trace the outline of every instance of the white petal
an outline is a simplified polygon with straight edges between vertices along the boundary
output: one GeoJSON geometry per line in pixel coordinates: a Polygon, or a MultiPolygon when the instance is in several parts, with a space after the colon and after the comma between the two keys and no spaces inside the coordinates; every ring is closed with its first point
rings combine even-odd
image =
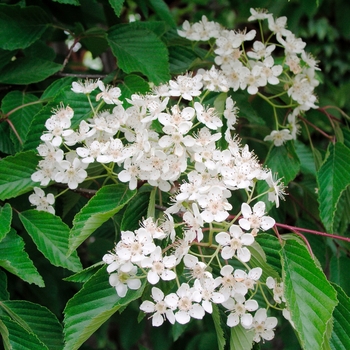
{"type": "Polygon", "coordinates": [[[251,327],[253,320],[253,319],[252,315],[247,313],[247,314],[242,315],[241,319],[241,323],[244,328],[249,329],[251,327]]]}
{"type": "Polygon", "coordinates": [[[189,322],[190,321],[190,317],[188,313],[183,311],[179,311],[175,314],[175,318],[177,322],[181,324],[185,324],[189,322]]]}
{"type": "Polygon", "coordinates": [[[215,238],[216,242],[224,246],[229,245],[230,243],[231,238],[230,238],[229,234],[228,234],[224,232],[221,232],[215,236],[215,238]]]}
{"type": "Polygon", "coordinates": [[[250,229],[250,224],[249,220],[248,220],[244,218],[243,218],[239,220],[239,224],[243,229],[248,230],[250,229]]]}
{"type": "Polygon", "coordinates": [[[253,208],[253,211],[257,216],[262,217],[265,213],[265,203],[261,201],[260,201],[256,203],[253,208]]]}
{"type": "Polygon", "coordinates": [[[255,300],[248,300],[245,302],[245,306],[248,311],[253,311],[257,310],[259,306],[258,305],[257,301],[255,300]]]}
{"type": "MultiPolygon", "coordinates": [[[[252,213],[251,207],[246,203],[242,203],[241,210],[242,214],[245,218],[250,216],[252,213]]],[[[241,225],[240,225],[241,227],[243,226],[241,225]]]]}
{"type": "Polygon", "coordinates": [[[144,301],[140,306],[140,310],[144,311],[146,313],[150,313],[155,311],[155,307],[154,303],[153,303],[149,301],[144,301]]]}
{"type": "Polygon", "coordinates": [[[163,316],[159,313],[155,313],[152,318],[152,324],[154,327],[158,327],[162,325],[164,321],[164,320],[163,316]]]}
{"type": "Polygon", "coordinates": [[[159,275],[155,272],[153,271],[149,271],[147,275],[147,278],[148,282],[152,284],[153,285],[157,283],[158,283],[159,279],[160,279],[159,275]]]}
{"type": "Polygon", "coordinates": [[[230,313],[230,314],[227,319],[227,324],[229,327],[233,327],[238,325],[239,323],[239,316],[236,314],[230,313]]]}
{"type": "Polygon", "coordinates": [[[250,260],[251,256],[251,254],[248,248],[244,247],[237,250],[237,255],[238,259],[242,261],[243,262],[248,262],[250,260]]]}
{"type": "Polygon", "coordinates": [[[275,220],[272,218],[268,216],[266,216],[262,218],[261,223],[261,227],[263,230],[267,230],[271,228],[275,225],[275,220]]]}
{"type": "Polygon", "coordinates": [[[160,289],[156,287],[152,287],[152,295],[153,299],[157,302],[162,301],[164,297],[164,293],[160,289]]]}
{"type": "Polygon", "coordinates": [[[194,304],[192,308],[191,308],[189,312],[191,317],[198,319],[202,319],[204,317],[205,313],[205,312],[202,306],[198,304],[194,304]]]}

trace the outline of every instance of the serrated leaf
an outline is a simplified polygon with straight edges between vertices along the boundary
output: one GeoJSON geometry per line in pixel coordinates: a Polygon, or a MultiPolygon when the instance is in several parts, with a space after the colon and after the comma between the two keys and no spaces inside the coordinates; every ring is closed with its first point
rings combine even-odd
{"type": "MultiPolygon", "coordinates": [[[[31,350],[35,349],[36,350],[49,350],[38,338],[37,336],[29,332],[18,324],[6,316],[0,316],[1,321],[5,326],[7,330],[6,339],[5,337],[4,342],[10,347],[7,349],[11,349],[31,350]]],[[[4,336],[3,332],[1,336],[4,336]]]]}
{"type": "Polygon", "coordinates": [[[346,256],[341,256],[333,255],[328,263],[329,263],[329,279],[333,282],[340,286],[344,291],[345,293],[350,294],[350,282],[348,270],[349,266],[349,258],[346,256]]]}
{"type": "Polygon", "coordinates": [[[0,303],[0,308],[15,322],[28,332],[34,334],[49,350],[61,350],[63,347],[63,330],[61,325],[54,314],[45,307],[31,302],[18,300],[8,300],[0,303]]]}
{"type": "Polygon", "coordinates": [[[240,324],[236,326],[231,328],[230,343],[230,350],[248,350],[252,349],[253,341],[253,339],[255,334],[254,330],[250,330],[244,329],[242,325],[240,324]]]}
{"type": "Polygon", "coordinates": [[[14,156],[9,156],[0,160],[0,200],[12,198],[29,191],[34,187],[36,183],[31,180],[31,175],[35,172],[38,162],[38,158],[33,151],[19,153],[14,156]]]}
{"type": "Polygon", "coordinates": [[[8,291],[7,288],[7,276],[5,272],[0,269],[0,300],[8,300],[10,296],[8,291]]]}
{"type": "Polygon", "coordinates": [[[109,0],[109,2],[115,13],[117,17],[119,17],[121,13],[123,6],[125,0],[109,0]]]}
{"type": "Polygon", "coordinates": [[[131,191],[125,184],[119,184],[117,185],[110,185],[102,187],[81,210],[75,217],[73,221],[73,226],[70,232],[70,240],[69,238],[70,246],[69,253],[73,252],[82,242],[86,239],[99,227],[106,221],[121,210],[130,200],[136,193],[136,191],[131,191]]]}
{"type": "Polygon", "coordinates": [[[281,251],[283,274],[283,278],[285,289],[285,296],[290,314],[303,349],[322,349],[325,333],[327,329],[327,325],[331,320],[333,311],[337,303],[336,294],[334,289],[327,280],[323,272],[311,257],[306,247],[294,239],[288,239],[283,246],[281,251]]]}
{"type": "Polygon", "coordinates": [[[140,220],[147,215],[148,204],[150,199],[150,191],[144,191],[138,193],[132,198],[128,204],[122,219],[121,226],[121,230],[125,231],[129,230],[133,231],[139,228],[140,220]]]}
{"type": "Polygon", "coordinates": [[[250,261],[251,267],[258,267],[262,268],[263,273],[260,279],[261,281],[265,281],[267,277],[271,276],[271,277],[275,278],[279,277],[278,273],[268,264],[267,263],[265,252],[257,241],[255,241],[250,247],[249,245],[249,249],[251,253],[251,257],[250,261]]]}
{"type": "Polygon", "coordinates": [[[120,298],[113,287],[111,287],[108,281],[108,274],[105,265],[86,282],[80,291],[68,302],[64,311],[65,317],[64,316],[65,350],[76,350],[109,318],[118,310],[141,296],[146,282],[137,291],[129,290],[124,298],[120,298]]]}
{"type": "Polygon", "coordinates": [[[284,185],[286,185],[296,177],[299,172],[300,168],[300,162],[296,153],[292,142],[288,142],[287,144],[279,147],[272,147],[269,153],[265,162],[265,165],[272,170],[272,172],[278,174],[278,178],[282,178],[284,185]]]}
{"type": "Polygon", "coordinates": [[[350,299],[340,287],[336,284],[332,284],[337,292],[337,297],[339,302],[337,306],[335,307],[333,315],[333,329],[332,334],[330,340],[330,346],[332,350],[346,350],[350,349],[350,299]]]}
{"type": "Polygon", "coordinates": [[[15,49],[14,51],[4,50],[0,49],[0,69],[9,63],[14,56],[15,56],[17,51],[15,49]]]}
{"type": "Polygon", "coordinates": [[[14,274],[23,280],[29,283],[33,283],[41,287],[45,286],[44,282],[42,278],[35,267],[32,261],[27,254],[24,249],[24,242],[22,238],[12,229],[0,243],[0,266],[7,270],[11,273],[14,274]]]}
{"type": "Polygon", "coordinates": [[[7,328],[4,323],[3,323],[0,318],[0,333],[2,337],[3,344],[4,350],[11,350],[11,345],[9,341],[9,332],[7,328]]]}
{"type": "Polygon", "coordinates": [[[125,109],[128,105],[130,105],[126,100],[127,98],[130,99],[131,95],[136,93],[140,94],[144,94],[148,92],[150,88],[149,84],[142,78],[134,74],[130,74],[125,77],[123,82],[124,83],[119,86],[121,90],[121,99],[126,102],[122,103],[125,109]]]}
{"type": "Polygon", "coordinates": [[[79,283],[84,283],[94,275],[101,267],[104,263],[105,262],[101,261],[77,273],[65,278],[62,279],[65,281],[79,283]]]}
{"type": "Polygon", "coordinates": [[[280,255],[281,245],[277,237],[274,236],[270,234],[263,233],[259,233],[256,238],[256,242],[260,244],[260,245],[264,251],[266,256],[266,260],[267,264],[271,267],[281,276],[282,272],[281,260],[280,255]]]}
{"type": "Polygon", "coordinates": [[[46,12],[40,7],[36,6],[29,6],[23,7],[0,4],[0,48],[8,50],[23,49],[29,46],[41,37],[50,22],[50,19],[46,12]]]}
{"type": "Polygon", "coordinates": [[[295,150],[300,161],[300,171],[304,174],[311,174],[316,176],[316,168],[313,154],[310,148],[303,143],[299,141],[295,140],[295,150]]]}
{"type": "Polygon", "coordinates": [[[44,92],[41,97],[42,100],[45,99],[53,98],[62,91],[62,89],[68,86],[71,87],[72,83],[75,79],[72,77],[65,77],[56,80],[50,85],[48,86],[44,92]]]}
{"type": "Polygon", "coordinates": [[[212,317],[216,333],[218,346],[218,350],[224,350],[226,342],[224,335],[224,332],[221,326],[221,322],[219,310],[217,305],[213,303],[213,308],[212,317]]]}
{"type": "Polygon", "coordinates": [[[350,173],[350,149],[340,143],[335,144],[330,143],[328,149],[328,155],[317,174],[317,178],[319,193],[318,199],[320,206],[319,208],[320,212],[320,217],[328,233],[329,232],[333,232],[334,218],[337,204],[342,193],[350,183],[350,177],[345,175],[350,173]]]}
{"type": "Polygon", "coordinates": [[[10,204],[8,203],[7,203],[2,207],[0,207],[0,242],[6,235],[10,230],[11,229],[12,213],[12,209],[10,204]]]}
{"type": "Polygon", "coordinates": [[[113,53],[117,57],[119,66],[125,73],[140,72],[149,78],[148,79],[156,84],[162,83],[170,79],[168,59],[168,52],[165,45],[158,36],[148,29],[137,29],[131,24],[126,25],[118,25],[111,28],[108,33],[108,41],[113,53]]]}
{"type": "Polygon", "coordinates": [[[182,46],[178,45],[180,46],[171,46],[167,49],[169,49],[169,58],[170,72],[173,74],[180,74],[184,73],[189,70],[193,63],[196,59],[198,57],[193,51],[193,50],[187,47],[182,46]]]}
{"type": "Polygon", "coordinates": [[[26,230],[36,245],[39,251],[41,251],[46,258],[50,261],[52,265],[63,267],[75,272],[80,271],[82,268],[80,261],[76,252],[72,253],[68,258],[67,255],[69,248],[69,228],[59,217],[47,212],[34,210],[29,210],[18,214],[20,219],[26,230]]]}
{"type": "Polygon", "coordinates": [[[21,140],[20,142],[14,132],[10,127],[10,136],[13,143],[14,143],[16,152],[20,151],[24,142],[25,142],[29,129],[31,123],[34,115],[39,112],[42,107],[41,103],[35,95],[30,94],[26,94],[20,91],[12,91],[3,98],[1,105],[2,111],[6,114],[10,112],[12,113],[7,117],[12,123],[15,129],[21,140]],[[18,109],[15,111],[13,110],[18,109]]]}
{"type": "Polygon", "coordinates": [[[54,62],[47,60],[42,59],[35,57],[21,57],[3,67],[0,73],[0,82],[6,84],[24,85],[39,82],[49,77],[60,70],[63,66],[54,62]]]}

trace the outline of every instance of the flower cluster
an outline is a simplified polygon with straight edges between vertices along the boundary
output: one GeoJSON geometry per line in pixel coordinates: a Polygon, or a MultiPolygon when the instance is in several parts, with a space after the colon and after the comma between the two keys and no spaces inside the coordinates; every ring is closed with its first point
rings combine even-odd
{"type": "MultiPolygon", "coordinates": [[[[234,327],[241,323],[243,328],[255,331],[254,341],[273,339],[277,318],[267,316],[267,309],[252,298],[262,290],[272,289],[276,303],[285,303],[281,286],[270,277],[264,282],[260,281],[263,272],[261,267],[251,264],[255,239],[259,232],[271,229],[276,221],[266,214],[266,204],[260,199],[267,193],[267,200],[279,207],[279,200],[284,194],[284,184],[272,175],[271,170],[262,167],[254,153],[233,134],[239,111],[232,97],[227,94],[220,113],[205,100],[209,91],[227,92],[247,88],[249,93],[256,94],[259,88],[268,84],[279,84],[284,67],[275,64],[271,54],[275,47],[266,43],[256,42],[250,52],[240,51],[244,42],[255,38],[255,32],[235,32],[226,30],[204,18],[199,24],[185,23],[179,34],[194,40],[216,39],[215,62],[220,68],[213,67],[208,71],[201,69],[194,75],[190,73],[178,76],[145,95],[135,94],[123,100],[120,88],[106,85],[101,81],[73,82],[72,91],[78,94],[85,94],[91,106],[91,116],[82,120],[76,128],[72,128],[73,108],[62,105],[52,113],[45,124],[46,130],[41,137],[42,142],[37,149],[42,159],[31,179],[47,187],[52,181],[65,184],[68,189],[76,190],[84,181],[96,179],[89,171],[89,164],[100,163],[106,172],[97,178],[105,177],[105,183],[109,181],[126,183],[131,191],[146,185],[160,190],[161,215],[142,219],[139,229],[122,231],[114,249],[103,257],[110,275],[109,281],[121,298],[125,297],[129,290],[139,290],[145,280],[151,285],[151,301],[146,297],[139,309],[151,315],[153,326],[160,326],[166,318],[170,323],[186,324],[192,319],[202,319],[206,313],[213,313],[213,304],[220,305],[227,314],[227,326],[234,327]],[[267,183],[268,191],[254,196],[256,185],[259,181],[267,183]],[[163,193],[170,193],[170,203],[163,203],[163,193]]],[[[36,188],[29,201],[39,209],[53,213],[54,197],[36,188]]],[[[292,38],[281,26],[278,37],[289,45],[292,38]]],[[[289,90],[295,85],[290,81],[289,90]]],[[[304,74],[304,66],[298,74],[304,74]]]]}
{"type": "Polygon", "coordinates": [[[259,36],[263,39],[252,42],[257,36],[256,30],[244,31],[236,31],[223,28],[217,23],[209,21],[204,15],[202,20],[191,25],[187,20],[183,23],[182,30],[178,30],[179,35],[193,41],[202,42],[212,40],[214,60],[215,64],[208,70],[200,69],[199,73],[203,76],[203,83],[206,89],[212,91],[245,90],[252,95],[259,94],[273,107],[276,127],[264,140],[273,141],[275,146],[280,146],[288,140],[295,139],[298,132],[297,117],[311,108],[317,108],[317,100],[314,90],[320,82],[316,79],[317,63],[313,57],[304,50],[306,43],[296,37],[287,27],[287,17],[282,17],[275,19],[273,15],[263,10],[257,10],[251,9],[251,15],[248,20],[267,21],[267,25],[272,34],[264,41],[264,32],[259,36]],[[282,104],[273,104],[274,96],[285,102],[285,107],[287,111],[285,118],[288,122],[285,126],[279,122],[277,117],[276,108],[283,108],[282,104]],[[261,88],[269,85],[279,86],[279,92],[275,95],[263,96],[261,88]],[[277,47],[283,49],[284,53],[282,57],[274,57],[277,47]],[[271,41],[274,36],[276,40],[276,44],[271,41]],[[280,64],[276,64],[277,58],[280,64]]]}

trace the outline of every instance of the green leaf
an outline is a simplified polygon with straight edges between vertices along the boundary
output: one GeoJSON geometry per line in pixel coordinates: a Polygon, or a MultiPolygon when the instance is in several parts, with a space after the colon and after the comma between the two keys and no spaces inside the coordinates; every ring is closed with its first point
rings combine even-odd
{"type": "Polygon", "coordinates": [[[157,15],[166,23],[171,27],[175,28],[176,27],[176,23],[175,22],[174,17],[169,10],[169,9],[166,3],[162,0],[149,0],[149,4],[150,6],[157,15]]]}
{"type": "Polygon", "coordinates": [[[124,231],[128,230],[133,231],[139,228],[140,220],[147,215],[148,204],[150,200],[150,194],[151,188],[147,188],[147,191],[138,192],[129,202],[125,211],[123,217],[121,224],[121,230],[124,231]]]}
{"type": "Polygon", "coordinates": [[[57,2],[63,4],[73,5],[76,6],[80,6],[80,4],[79,0],[53,0],[51,1],[57,2]]]}
{"type": "Polygon", "coordinates": [[[333,311],[337,303],[336,294],[334,289],[327,280],[323,272],[318,266],[312,258],[306,247],[294,239],[288,239],[285,243],[281,252],[283,272],[283,278],[285,289],[285,296],[288,308],[302,347],[304,349],[321,349],[323,345],[325,332],[327,331],[327,325],[331,320],[333,311]]]}
{"type": "Polygon", "coordinates": [[[303,143],[299,141],[295,140],[295,150],[300,161],[300,171],[304,174],[311,174],[316,176],[316,168],[313,154],[310,148],[303,143]]]}
{"type": "Polygon", "coordinates": [[[341,287],[344,291],[345,293],[350,294],[350,282],[348,270],[349,266],[349,258],[346,256],[338,256],[338,253],[337,255],[333,255],[328,263],[329,263],[329,280],[335,283],[341,287]]]}
{"type": "Polygon", "coordinates": [[[40,7],[36,6],[29,6],[23,7],[0,4],[0,48],[8,50],[22,49],[29,46],[41,37],[50,22],[50,19],[46,12],[40,7]]]}
{"type": "MultiPolygon", "coordinates": [[[[51,350],[43,344],[35,334],[29,332],[24,328],[17,323],[6,316],[0,316],[0,319],[6,328],[6,332],[2,332],[2,336],[4,337],[4,341],[7,345],[9,350],[15,349],[26,350],[51,350]]],[[[0,324],[0,329],[2,328],[0,324]]]]}
{"type": "Polygon", "coordinates": [[[265,253],[266,257],[267,264],[271,267],[276,271],[280,277],[282,273],[281,259],[280,256],[281,245],[277,237],[274,236],[270,234],[263,233],[259,233],[256,238],[256,242],[260,244],[265,253]]]}
{"type": "Polygon", "coordinates": [[[51,85],[48,86],[42,95],[41,98],[42,99],[54,98],[56,96],[62,91],[62,89],[68,86],[71,88],[72,84],[72,83],[75,79],[72,77],[66,77],[55,80],[51,85]]]}
{"type": "MultiPolygon", "coordinates": [[[[20,91],[12,91],[3,98],[1,105],[2,111],[6,114],[10,112],[12,113],[7,117],[12,123],[21,140],[23,144],[25,141],[34,115],[39,112],[42,107],[41,103],[35,95],[30,94],[26,94],[20,91]],[[15,111],[13,110],[18,109],[15,111]]],[[[18,152],[21,150],[22,146],[20,142],[15,134],[11,128],[9,128],[10,134],[11,139],[15,146],[16,152],[18,152]]]]}
{"type": "Polygon", "coordinates": [[[55,315],[50,312],[46,307],[26,301],[16,300],[9,300],[0,302],[0,308],[15,322],[25,330],[33,334],[50,350],[61,350],[63,347],[63,336],[62,327],[55,315]]]}
{"type": "Polygon", "coordinates": [[[9,341],[9,332],[7,328],[4,323],[3,323],[0,318],[0,333],[2,337],[3,344],[4,350],[11,350],[11,345],[9,341]]]}
{"type": "Polygon", "coordinates": [[[339,301],[338,305],[335,307],[333,315],[333,331],[330,340],[330,346],[332,350],[346,350],[350,349],[350,299],[338,285],[333,284],[333,286],[337,292],[338,301],[339,301]]]}
{"type": "Polygon", "coordinates": [[[44,282],[42,278],[35,267],[32,261],[24,250],[24,242],[22,238],[12,229],[0,243],[0,265],[5,269],[14,274],[23,280],[29,283],[33,283],[41,287],[45,286],[44,282]]]}
{"type": "Polygon", "coordinates": [[[0,160],[0,200],[4,200],[10,198],[12,198],[29,191],[35,186],[35,182],[31,181],[31,174],[35,172],[38,161],[38,157],[31,151],[19,153],[14,156],[9,156],[0,160]]]}
{"type": "Polygon", "coordinates": [[[240,324],[236,326],[231,328],[230,343],[230,350],[248,350],[252,349],[254,333],[254,330],[250,330],[244,329],[242,325],[240,324]]]}
{"type": "Polygon", "coordinates": [[[320,206],[319,208],[320,212],[320,217],[328,233],[329,232],[333,232],[334,220],[337,204],[342,193],[350,183],[350,177],[345,175],[350,173],[350,149],[343,144],[339,143],[334,144],[330,143],[328,149],[328,155],[317,174],[317,178],[319,193],[318,199],[320,206]]]}
{"type": "Polygon", "coordinates": [[[70,246],[69,253],[71,253],[87,238],[99,227],[110,218],[121,210],[130,200],[136,193],[136,190],[132,191],[124,184],[120,184],[116,185],[110,185],[102,187],[81,210],[75,217],[73,221],[73,226],[70,232],[70,240],[69,238],[70,246]]]}
{"type": "Polygon", "coordinates": [[[279,178],[283,178],[284,185],[290,184],[288,183],[293,180],[299,172],[300,168],[300,162],[296,153],[292,142],[288,142],[287,144],[279,147],[273,147],[271,148],[266,160],[265,165],[272,170],[272,173],[277,173],[279,178]]]}
{"type": "Polygon", "coordinates": [[[9,63],[14,56],[15,56],[17,51],[16,50],[12,51],[4,50],[0,49],[0,69],[9,63]]]}
{"type": "Polygon", "coordinates": [[[109,2],[115,13],[117,17],[119,17],[121,13],[123,6],[125,0],[109,0],[109,2]]]}
{"type": "Polygon", "coordinates": [[[7,203],[2,207],[0,207],[0,242],[6,235],[10,230],[11,229],[12,213],[12,209],[10,204],[8,203],[7,203]]]}
{"type": "Polygon", "coordinates": [[[170,72],[173,74],[180,74],[184,73],[190,69],[193,63],[196,59],[198,56],[194,53],[192,49],[183,46],[177,45],[179,46],[171,46],[167,49],[169,49],[169,56],[170,72]]]}
{"type": "Polygon", "coordinates": [[[129,290],[124,298],[120,298],[113,287],[111,287],[108,281],[108,275],[105,265],[86,282],[80,291],[68,302],[64,312],[64,316],[65,350],[76,350],[108,319],[118,310],[132,301],[138,298],[142,295],[145,284],[138,290],[129,290]]]}
{"type": "Polygon", "coordinates": [[[221,325],[221,322],[219,310],[217,305],[213,303],[213,308],[212,317],[216,333],[218,346],[218,350],[224,350],[225,348],[226,341],[224,336],[224,332],[221,325]]]}
{"type": "Polygon", "coordinates": [[[94,275],[101,267],[104,263],[105,262],[101,261],[81,271],[63,279],[65,281],[79,283],[84,283],[94,275]]]}
{"type": "Polygon", "coordinates": [[[279,276],[278,274],[267,262],[266,256],[264,251],[258,242],[256,241],[250,246],[249,247],[250,253],[251,251],[251,256],[250,263],[251,267],[261,267],[263,272],[262,275],[261,280],[265,282],[266,278],[270,276],[274,278],[278,278],[279,276]]]}
{"type": "Polygon", "coordinates": [[[117,57],[119,66],[125,73],[140,72],[147,76],[149,80],[157,84],[162,83],[170,79],[168,59],[168,52],[166,46],[155,33],[148,29],[138,29],[132,24],[126,25],[118,25],[111,28],[108,33],[108,41],[111,47],[113,54],[117,57]]]}
{"type": "Polygon", "coordinates": [[[0,268],[0,300],[8,300],[10,297],[9,293],[7,289],[7,277],[6,273],[2,270],[0,268]]]}
{"type": "Polygon", "coordinates": [[[59,217],[47,212],[34,210],[29,210],[18,214],[20,219],[26,230],[33,240],[37,247],[50,262],[55,266],[63,267],[75,272],[80,271],[82,268],[80,261],[76,252],[75,252],[67,258],[67,254],[69,249],[69,228],[59,217]]]}
{"type": "Polygon", "coordinates": [[[0,83],[9,84],[22,85],[39,82],[49,77],[60,70],[63,66],[48,60],[41,59],[36,57],[21,57],[3,67],[0,73],[0,83]]]}
{"type": "Polygon", "coordinates": [[[128,104],[125,100],[126,98],[130,99],[131,95],[136,93],[143,94],[147,93],[150,89],[150,87],[148,83],[142,78],[134,74],[130,74],[125,77],[123,82],[124,83],[119,86],[121,90],[121,99],[126,102],[122,103],[125,109],[128,104]]]}

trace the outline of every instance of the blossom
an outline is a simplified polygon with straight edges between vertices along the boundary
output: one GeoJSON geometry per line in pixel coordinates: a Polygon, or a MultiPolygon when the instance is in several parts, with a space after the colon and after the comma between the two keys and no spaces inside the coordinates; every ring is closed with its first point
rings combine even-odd
{"type": "Polygon", "coordinates": [[[137,272],[137,267],[133,266],[131,270],[129,272],[125,272],[121,270],[115,273],[112,273],[109,277],[109,282],[111,286],[115,287],[117,293],[121,298],[125,297],[126,294],[128,289],[136,290],[140,288],[141,287],[141,283],[140,279],[136,276],[137,272]]]}
{"type": "Polygon", "coordinates": [[[176,78],[176,81],[172,80],[169,81],[170,88],[168,92],[169,96],[180,96],[186,100],[191,101],[193,97],[201,95],[201,89],[203,85],[202,83],[202,79],[201,75],[197,74],[197,75],[193,77],[188,74],[184,75],[181,75],[176,78]]]}
{"type": "Polygon", "coordinates": [[[267,175],[266,179],[265,180],[269,186],[268,199],[271,202],[275,202],[276,204],[276,208],[280,207],[279,206],[279,200],[280,198],[284,200],[284,195],[286,194],[284,191],[285,187],[282,181],[282,179],[276,179],[272,174],[271,170],[270,170],[267,175]]]}
{"type": "Polygon", "coordinates": [[[167,281],[172,280],[176,278],[175,272],[169,269],[174,267],[176,263],[176,258],[174,255],[168,256],[163,257],[162,254],[161,247],[157,246],[154,250],[149,257],[144,258],[141,262],[141,266],[144,268],[150,268],[147,274],[147,281],[153,285],[159,282],[160,279],[167,281]]]}
{"type": "Polygon", "coordinates": [[[182,283],[178,289],[176,293],[172,293],[166,296],[164,300],[172,309],[177,309],[175,316],[176,321],[181,324],[185,324],[189,322],[191,318],[200,319],[204,317],[205,312],[203,308],[199,303],[201,300],[201,295],[199,291],[192,287],[192,288],[186,283],[182,283]]]}
{"type": "Polygon", "coordinates": [[[70,189],[76,189],[79,183],[83,182],[87,178],[87,173],[85,170],[89,164],[82,163],[78,157],[75,151],[70,151],[66,156],[66,160],[61,161],[59,164],[59,168],[60,168],[55,176],[55,181],[62,183],[67,183],[70,189]]]}
{"type": "Polygon", "coordinates": [[[33,187],[34,193],[29,196],[29,200],[32,205],[35,205],[37,210],[42,211],[46,211],[52,214],[55,214],[55,210],[52,205],[55,201],[54,195],[52,193],[48,193],[45,197],[45,193],[41,188],[37,187],[33,187]]]}
{"type": "Polygon", "coordinates": [[[264,139],[264,141],[273,141],[275,146],[280,146],[286,141],[293,139],[293,137],[290,133],[290,130],[286,129],[281,129],[283,130],[273,130],[270,135],[266,136],[264,139]]]}
{"type": "Polygon", "coordinates": [[[268,340],[272,340],[274,337],[274,329],[277,325],[277,318],[275,317],[267,317],[267,310],[263,308],[260,308],[255,314],[251,326],[247,327],[246,327],[242,324],[244,328],[250,329],[254,329],[255,333],[253,340],[256,342],[260,342],[261,339],[268,340]]]}
{"type": "Polygon", "coordinates": [[[73,81],[72,86],[71,90],[76,93],[90,94],[92,91],[96,89],[98,85],[96,81],[90,79],[86,79],[83,83],[82,81],[74,82],[73,81]]]}
{"type": "Polygon", "coordinates": [[[98,86],[101,91],[96,97],[96,101],[98,101],[102,98],[106,104],[113,104],[118,105],[123,103],[118,99],[121,95],[121,91],[120,88],[116,87],[105,86],[103,82],[99,80],[97,83],[98,86]]]}
{"type": "Polygon", "coordinates": [[[254,229],[252,230],[257,230],[260,228],[267,230],[273,227],[275,223],[274,219],[268,216],[264,216],[265,212],[265,202],[259,201],[253,206],[253,210],[247,203],[242,203],[241,207],[241,211],[243,216],[243,218],[239,220],[239,225],[245,230],[254,229]]]}
{"type": "Polygon", "coordinates": [[[152,325],[156,327],[161,326],[166,318],[168,319],[171,324],[175,324],[175,318],[173,310],[164,300],[164,293],[160,289],[156,287],[152,287],[151,293],[154,303],[150,301],[145,301],[140,305],[140,309],[146,313],[153,313],[152,317],[152,325]]]}
{"type": "Polygon", "coordinates": [[[262,270],[260,267],[256,267],[251,269],[248,273],[248,275],[245,271],[238,269],[237,268],[234,272],[234,276],[236,280],[243,283],[248,289],[252,289],[254,288],[256,283],[260,278],[262,274],[262,270]]]}
{"type": "Polygon", "coordinates": [[[278,303],[286,302],[286,300],[284,296],[284,286],[283,282],[279,282],[279,284],[275,279],[270,276],[266,279],[266,284],[269,289],[272,289],[273,293],[273,297],[276,303],[280,304],[278,303]]]}
{"type": "Polygon", "coordinates": [[[247,245],[251,245],[254,241],[254,236],[249,233],[244,233],[238,225],[231,225],[229,230],[230,234],[225,232],[221,232],[216,235],[215,239],[219,244],[223,246],[221,253],[222,259],[230,259],[237,254],[238,259],[244,262],[250,261],[251,254],[248,248],[244,247],[247,245]]]}
{"type": "Polygon", "coordinates": [[[225,266],[221,268],[220,272],[221,276],[217,278],[220,283],[220,287],[219,292],[224,295],[226,300],[230,297],[234,296],[237,293],[244,295],[246,295],[248,291],[246,285],[241,282],[236,280],[233,274],[234,268],[230,265],[225,265],[225,266]]]}
{"type": "Polygon", "coordinates": [[[234,327],[241,323],[243,327],[248,328],[252,326],[253,320],[253,316],[246,311],[254,311],[258,309],[258,305],[257,301],[253,300],[245,300],[245,298],[242,294],[236,293],[233,298],[230,298],[221,304],[230,311],[231,311],[227,319],[227,325],[230,327],[234,327]]]}

